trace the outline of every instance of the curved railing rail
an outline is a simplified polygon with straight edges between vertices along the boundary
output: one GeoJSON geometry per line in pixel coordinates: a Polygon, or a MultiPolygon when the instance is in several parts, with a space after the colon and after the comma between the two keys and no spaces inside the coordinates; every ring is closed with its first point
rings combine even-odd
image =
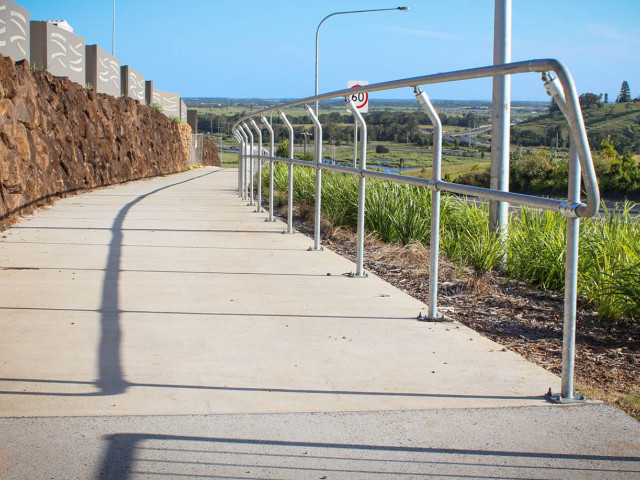
{"type": "Polygon", "coordinates": [[[256,211],[262,211],[262,162],[268,162],[270,167],[269,194],[269,221],[273,221],[273,172],[274,162],[288,163],[288,212],[287,233],[293,233],[292,217],[293,195],[293,164],[316,168],[316,197],[313,251],[321,249],[320,234],[322,170],[330,170],[359,176],[358,189],[357,243],[355,278],[366,276],[363,266],[365,197],[366,178],[374,178],[426,187],[432,190],[431,249],[428,315],[420,319],[434,321],[441,318],[437,312],[437,292],[440,198],[441,191],[559,212],[568,218],[564,316],[562,387],[559,395],[548,394],[551,400],[567,403],[580,400],[573,390],[576,311],[579,219],[592,216],[598,211],[600,196],[584,123],[574,82],[568,69],[559,61],[552,59],[532,60],[408,78],[327,93],[281,104],[245,115],[233,125],[232,130],[239,143],[238,191],[240,196],[254,206],[254,179],[257,165],[258,178],[256,211]],[[569,188],[567,200],[560,200],[441,181],[442,126],[436,110],[426,94],[420,87],[433,84],[532,72],[542,73],[543,85],[549,95],[553,97],[568,122],[570,131],[569,188]],[[432,179],[424,179],[368,170],[366,166],[367,144],[367,124],[350,97],[361,92],[374,92],[412,87],[417,100],[434,125],[433,158],[432,179]],[[347,107],[353,113],[356,128],[360,131],[360,153],[354,146],[354,167],[349,167],[322,163],[322,125],[310,106],[311,102],[345,97],[347,107]],[[314,162],[294,158],[294,130],[282,109],[304,104],[314,126],[314,162]],[[274,133],[264,114],[276,111],[289,131],[289,159],[274,156],[274,133]],[[262,132],[256,118],[264,124],[270,135],[270,152],[263,156],[262,132]],[[585,187],[586,203],[580,200],[581,180],[585,187]],[[257,154],[251,125],[258,136],[257,154]]]}

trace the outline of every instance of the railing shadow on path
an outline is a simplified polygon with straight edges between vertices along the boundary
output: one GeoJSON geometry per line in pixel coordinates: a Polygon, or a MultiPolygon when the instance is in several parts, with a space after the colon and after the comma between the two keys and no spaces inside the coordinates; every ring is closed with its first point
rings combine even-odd
{"type": "Polygon", "coordinates": [[[537,476],[528,478],[556,478],[561,472],[571,478],[582,473],[613,475],[640,473],[637,465],[640,457],[633,456],[521,451],[495,449],[445,448],[393,445],[217,437],[137,433],[118,433],[103,437],[107,444],[101,467],[96,477],[122,480],[139,475],[161,475],[181,477],[261,479],[258,470],[274,473],[274,471],[312,475],[330,474],[347,475],[392,475],[400,477],[415,477],[505,479],[522,478],[518,474],[525,470],[537,476]],[[233,476],[218,476],[232,470],[233,476]],[[465,468],[469,469],[469,474],[463,474],[465,468]],[[180,473],[168,473],[174,469],[180,473]]]}
{"type": "Polygon", "coordinates": [[[102,290],[102,299],[100,309],[101,336],[98,351],[99,375],[96,385],[101,391],[95,395],[116,395],[124,393],[129,385],[123,378],[121,359],[121,344],[122,336],[120,320],[121,315],[119,289],[121,269],[123,238],[123,227],[125,219],[132,208],[144,200],[153,195],[176,186],[191,182],[213,174],[220,170],[216,170],[191,178],[164,186],[156,189],[138,197],[124,206],[118,213],[111,227],[112,237],[109,247],[102,290]]]}

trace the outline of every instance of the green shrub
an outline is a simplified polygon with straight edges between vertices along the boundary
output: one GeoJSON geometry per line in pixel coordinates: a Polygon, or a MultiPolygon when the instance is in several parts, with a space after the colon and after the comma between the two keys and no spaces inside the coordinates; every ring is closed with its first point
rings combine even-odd
{"type": "MultiPolygon", "coordinates": [[[[487,204],[474,204],[464,197],[441,194],[440,246],[443,252],[453,261],[472,268],[480,274],[503,267],[512,278],[526,281],[537,287],[559,291],[564,289],[565,274],[567,218],[558,213],[522,208],[518,214],[510,217],[509,233],[505,245],[499,236],[489,230],[489,209],[487,204]]],[[[606,211],[601,218],[582,219],[580,228],[579,292],[597,311],[601,319],[618,322],[633,320],[640,321],[640,221],[630,215],[633,204],[627,203],[621,212],[606,211]]],[[[383,241],[409,243],[413,241],[430,243],[431,192],[425,188],[385,181],[368,180],[366,185],[365,208],[365,226],[383,241]]],[[[357,176],[324,171],[323,176],[323,215],[335,225],[355,227],[357,220],[357,176]]],[[[315,192],[315,168],[294,166],[294,197],[301,203],[313,205],[315,192]]],[[[276,164],[274,177],[275,189],[284,193],[287,189],[287,165],[276,164]]],[[[557,161],[555,168],[564,168],[565,163],[557,161]]],[[[536,164],[526,167],[535,172],[536,164]]]]}
{"type": "Polygon", "coordinates": [[[564,286],[565,274],[565,260],[566,218],[558,213],[547,211],[543,212],[526,208],[521,208],[519,216],[512,216],[510,224],[507,245],[507,260],[506,267],[508,274],[515,278],[525,280],[534,285],[546,289],[562,290],[564,286]]]}
{"type": "Polygon", "coordinates": [[[640,225],[637,218],[632,217],[630,212],[634,205],[627,201],[619,212],[606,209],[601,219],[593,218],[585,221],[581,232],[580,282],[579,283],[580,291],[597,310],[602,319],[618,321],[628,318],[640,320],[640,225]]]}

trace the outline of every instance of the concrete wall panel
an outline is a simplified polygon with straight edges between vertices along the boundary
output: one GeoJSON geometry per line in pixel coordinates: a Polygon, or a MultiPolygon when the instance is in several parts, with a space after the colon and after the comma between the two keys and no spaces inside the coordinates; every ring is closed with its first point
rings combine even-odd
{"type": "Polygon", "coordinates": [[[30,60],[30,12],[21,6],[10,0],[0,0],[0,52],[5,56],[10,56],[16,61],[24,59],[30,60]]]}
{"type": "Polygon", "coordinates": [[[179,94],[175,93],[167,92],[154,89],[153,92],[153,99],[152,103],[157,104],[162,108],[162,111],[166,116],[171,117],[181,118],[180,109],[180,98],[179,94]]]}
{"type": "Polygon", "coordinates": [[[120,60],[113,56],[97,45],[88,45],[86,48],[86,79],[87,85],[91,84],[96,92],[107,94],[117,97],[121,95],[121,81],[120,77],[121,73],[120,64],[120,60]]]}
{"type": "Polygon", "coordinates": [[[188,123],[187,112],[187,106],[183,100],[181,98],[180,103],[180,116],[182,123],[188,123]]]}
{"type": "Polygon", "coordinates": [[[145,83],[145,102],[150,105],[153,104],[153,80],[146,80],[145,83]]]}
{"type": "Polygon", "coordinates": [[[194,134],[198,133],[197,123],[198,117],[198,113],[197,109],[187,110],[187,122],[191,127],[194,134]]]}
{"type": "Polygon", "coordinates": [[[75,82],[84,86],[86,81],[85,74],[85,39],[53,24],[42,21],[30,21],[31,31],[31,63],[40,67],[44,67],[55,76],[66,77],[75,82]]]}
{"type": "Polygon", "coordinates": [[[127,65],[122,67],[121,68],[121,79],[122,83],[121,94],[129,97],[144,103],[146,102],[145,95],[145,78],[143,75],[127,65]]]}

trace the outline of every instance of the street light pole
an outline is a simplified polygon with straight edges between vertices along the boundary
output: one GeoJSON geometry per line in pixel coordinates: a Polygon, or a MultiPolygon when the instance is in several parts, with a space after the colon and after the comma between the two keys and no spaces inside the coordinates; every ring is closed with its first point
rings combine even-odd
{"type": "MultiPolygon", "coordinates": [[[[509,75],[501,75],[493,77],[492,112],[492,134],[491,159],[490,188],[494,190],[509,191],[510,120],[511,84],[509,75]]],[[[494,48],[493,61],[494,65],[509,63],[511,59],[512,0],[495,0],[494,25],[494,48]]],[[[507,235],[508,223],[508,202],[491,200],[490,205],[490,228],[503,238],[507,235]]]]}
{"type": "Polygon", "coordinates": [[[112,55],[115,56],[115,0],[113,0],[113,20],[112,39],[112,55]]]}
{"type": "MultiPolygon", "coordinates": [[[[348,14],[367,13],[371,12],[390,11],[408,11],[410,7],[400,6],[395,8],[375,9],[363,10],[349,11],[335,12],[330,14],[323,18],[321,22],[318,25],[316,32],[315,55],[315,95],[318,96],[318,81],[319,49],[319,34],[320,28],[324,22],[332,16],[348,14]]],[[[318,115],[318,109],[319,105],[317,100],[315,103],[315,114],[318,115]]]]}
{"type": "Polygon", "coordinates": [[[304,137],[304,154],[306,154],[307,150],[307,139],[310,134],[311,136],[311,133],[307,132],[302,132],[302,134],[304,137]]]}

